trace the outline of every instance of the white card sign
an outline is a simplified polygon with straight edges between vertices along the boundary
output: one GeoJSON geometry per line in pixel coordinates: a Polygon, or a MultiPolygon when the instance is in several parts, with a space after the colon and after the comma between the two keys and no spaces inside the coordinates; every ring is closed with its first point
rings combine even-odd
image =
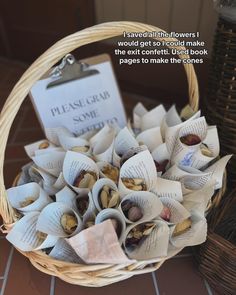
{"type": "Polygon", "coordinates": [[[93,129],[102,128],[106,123],[111,124],[117,124],[122,128],[127,124],[126,117],[122,101],[110,61],[108,60],[107,55],[101,55],[101,57],[107,57],[105,61],[90,66],[89,69],[95,69],[99,71],[99,74],[94,75],[64,83],[47,89],[47,85],[56,79],[51,77],[40,80],[31,88],[31,98],[36,111],[43,128],[50,128],[62,126],[77,134],[81,134],[93,129]]]}

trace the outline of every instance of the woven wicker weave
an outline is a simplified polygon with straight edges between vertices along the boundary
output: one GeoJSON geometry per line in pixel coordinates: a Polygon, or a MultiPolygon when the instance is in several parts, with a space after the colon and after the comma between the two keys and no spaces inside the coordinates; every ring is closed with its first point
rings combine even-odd
{"type": "MultiPolygon", "coordinates": [[[[236,154],[236,126],[235,122],[236,116],[236,24],[230,23],[220,17],[217,27],[215,35],[208,82],[208,89],[204,104],[206,108],[206,116],[209,124],[217,124],[218,128],[221,146],[221,155],[230,154],[236,154]]],[[[229,163],[228,168],[229,181],[232,185],[236,185],[236,156],[234,156],[229,163]]]]}
{"type": "Polygon", "coordinates": [[[216,209],[212,209],[208,218],[209,224],[209,231],[207,240],[199,249],[195,251],[195,256],[197,259],[199,266],[199,271],[206,277],[209,282],[220,294],[233,295],[236,293],[236,258],[235,227],[236,215],[235,211],[236,207],[236,189],[232,193],[224,197],[219,207],[216,209]],[[234,239],[234,243],[226,239],[234,239]]]}
{"type": "MultiPolygon", "coordinates": [[[[112,37],[122,35],[124,31],[130,32],[163,31],[156,27],[144,24],[131,22],[112,22],[98,25],[91,27],[71,35],[61,40],[50,48],[33,63],[23,75],[13,89],[6,102],[1,113],[0,120],[0,150],[2,151],[0,155],[0,212],[3,218],[6,232],[10,231],[12,224],[18,219],[7,199],[4,183],[3,171],[4,155],[5,150],[10,128],[15,117],[23,101],[36,81],[64,56],[75,49],[84,45],[112,37]]],[[[165,260],[156,259],[153,263],[142,261],[128,266],[120,265],[109,265],[105,264],[99,265],[81,265],[58,261],[49,257],[41,251],[21,253],[28,257],[31,262],[35,267],[43,272],[56,276],[70,283],[79,285],[95,287],[102,286],[126,279],[134,275],[140,274],[153,271],[159,268],[165,260]]],[[[189,103],[195,112],[198,108],[199,96],[197,78],[192,64],[183,64],[187,76],[189,92],[189,103]]],[[[215,200],[220,200],[222,191],[216,195],[215,200]]],[[[190,57],[182,54],[181,59],[189,58],[190,57]]],[[[177,41],[173,38],[169,38],[168,41],[177,41]]],[[[185,47],[172,47],[181,50],[185,47]]],[[[167,40],[164,38],[160,38],[162,41],[167,40]]]]}

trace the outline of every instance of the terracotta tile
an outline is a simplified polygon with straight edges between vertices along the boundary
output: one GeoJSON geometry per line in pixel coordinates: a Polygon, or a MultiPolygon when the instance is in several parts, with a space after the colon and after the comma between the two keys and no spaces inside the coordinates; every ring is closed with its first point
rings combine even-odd
{"type": "Polygon", "coordinates": [[[34,142],[41,139],[45,138],[45,136],[42,130],[38,129],[34,130],[20,130],[16,136],[15,141],[16,143],[27,144],[34,142]]]}
{"type": "Polygon", "coordinates": [[[72,295],[76,295],[80,294],[87,295],[102,295],[106,294],[119,295],[132,295],[130,294],[141,295],[146,294],[151,295],[155,295],[155,291],[153,283],[151,274],[147,274],[145,275],[141,275],[135,276],[129,279],[107,286],[99,288],[91,288],[78,286],[69,284],[64,282],[59,279],[56,279],[55,291],[55,295],[63,295],[67,294],[72,295]]]}
{"type": "Polygon", "coordinates": [[[173,259],[169,260],[162,265],[159,270],[156,271],[157,284],[159,289],[160,295],[170,295],[174,294],[189,295],[189,294],[194,295],[209,295],[206,289],[202,278],[198,275],[197,270],[194,265],[192,256],[187,258],[173,259]]]}
{"type": "Polygon", "coordinates": [[[13,181],[18,174],[21,170],[21,167],[25,164],[31,160],[27,159],[25,160],[16,162],[8,163],[4,163],[4,177],[5,187],[8,188],[12,186],[13,181]]]}
{"type": "Polygon", "coordinates": [[[39,271],[32,266],[28,259],[21,254],[15,250],[13,255],[13,259],[11,265],[4,295],[22,294],[27,295],[49,295],[51,277],[39,271]]]}
{"type": "Polygon", "coordinates": [[[11,247],[11,244],[4,238],[0,238],[0,277],[3,276],[4,276],[5,269],[9,255],[11,247]]]}

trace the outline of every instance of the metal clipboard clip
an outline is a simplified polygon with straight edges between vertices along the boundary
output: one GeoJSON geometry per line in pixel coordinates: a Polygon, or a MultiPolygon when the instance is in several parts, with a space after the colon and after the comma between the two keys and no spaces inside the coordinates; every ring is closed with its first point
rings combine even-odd
{"type": "Polygon", "coordinates": [[[71,54],[67,54],[62,60],[61,64],[55,67],[49,75],[53,78],[59,78],[47,84],[47,89],[56,86],[69,82],[79,79],[80,79],[94,75],[99,74],[99,71],[94,69],[89,69],[89,65],[88,64],[77,61],[76,61],[75,57],[71,54]]]}

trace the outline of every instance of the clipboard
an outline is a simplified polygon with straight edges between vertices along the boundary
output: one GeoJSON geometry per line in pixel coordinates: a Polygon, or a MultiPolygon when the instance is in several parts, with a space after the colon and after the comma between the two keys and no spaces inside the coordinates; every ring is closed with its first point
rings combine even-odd
{"type": "Polygon", "coordinates": [[[106,124],[118,124],[121,128],[125,126],[127,122],[126,116],[120,92],[111,63],[111,58],[107,53],[96,56],[83,59],[77,62],[72,55],[67,55],[63,60],[61,64],[45,74],[32,88],[30,93],[30,97],[42,129],[58,127],[62,126],[65,127],[75,134],[82,134],[89,130],[102,128],[106,124]],[[52,117],[49,121],[50,112],[45,108],[47,103],[48,108],[52,108],[52,104],[64,103],[60,93],[66,93],[65,89],[67,89],[67,93],[65,97],[64,111],[67,112],[70,105],[70,114],[78,124],[69,123],[71,116],[61,116],[61,120],[59,120],[59,115],[62,115],[62,111],[59,111],[59,107],[53,109],[55,113],[51,112],[52,117]],[[94,91],[98,91],[99,87],[108,88],[106,91],[95,93],[94,98],[99,95],[103,98],[103,106],[98,106],[99,98],[93,103],[99,108],[94,108],[92,102],[86,98],[86,84],[87,82],[88,97],[91,97],[91,88],[94,87],[94,91]],[[75,83],[78,87],[78,100],[75,96],[75,83]],[[78,106],[77,110],[73,110],[73,103],[78,106]],[[69,102],[70,90],[71,85],[72,96],[69,102]],[[62,71],[67,68],[67,76],[62,71]],[[86,118],[82,113],[84,107],[86,118]],[[53,120],[53,117],[57,117],[58,120],[53,120]],[[81,99],[81,91],[84,95],[81,99]],[[49,94],[55,92],[55,95],[49,94]],[[48,100],[44,99],[47,96],[48,100]],[[68,56],[70,60],[68,62],[68,56]],[[72,65],[69,64],[71,61],[72,65]],[[84,121],[86,119],[86,124],[84,121]]]}

